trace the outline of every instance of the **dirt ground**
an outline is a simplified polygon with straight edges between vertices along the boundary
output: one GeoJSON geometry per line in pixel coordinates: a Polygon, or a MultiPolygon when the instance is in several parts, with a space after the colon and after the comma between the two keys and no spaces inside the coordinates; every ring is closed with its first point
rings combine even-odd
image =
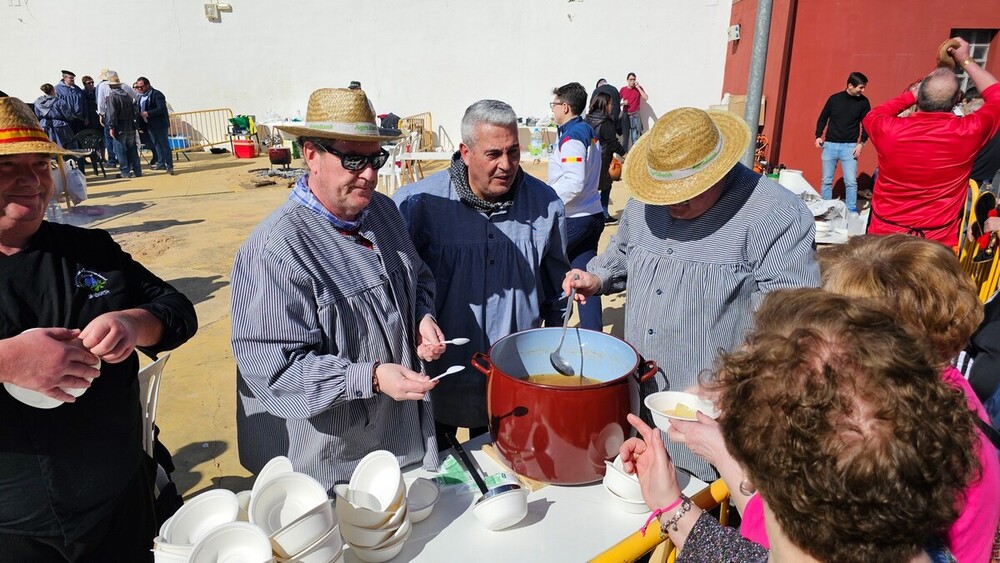
{"type": "MultiPolygon", "coordinates": [[[[177,176],[149,170],[140,178],[114,179],[115,170],[109,170],[107,179],[87,173],[89,198],[65,218],[72,224],[105,229],[142,264],[186,294],[195,305],[200,323],[197,336],[172,353],[165,369],[160,391],[157,418],[161,440],[172,453],[176,468],[173,478],[185,499],[209,488],[249,489],[253,477],[238,462],[235,426],[235,366],[230,347],[230,273],[235,252],[255,225],[288,197],[290,182],[282,177],[267,178],[250,171],[269,168],[267,156],[238,160],[230,154],[193,153],[176,164],[177,176]],[[268,178],[275,181],[275,185],[255,186],[268,178]]],[[[606,331],[623,334],[624,296],[604,298],[606,331]]],[[[611,198],[616,215],[627,198],[627,189],[619,181],[611,198]]],[[[542,179],[546,178],[546,164],[522,163],[526,171],[542,179]]],[[[426,173],[445,168],[443,162],[424,167],[426,173]]],[[[602,247],[614,229],[605,229],[602,247]]]]}

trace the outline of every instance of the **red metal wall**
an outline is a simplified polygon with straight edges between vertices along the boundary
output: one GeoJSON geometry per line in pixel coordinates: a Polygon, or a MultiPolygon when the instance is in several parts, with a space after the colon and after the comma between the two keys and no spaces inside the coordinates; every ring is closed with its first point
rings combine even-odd
{"type": "MultiPolygon", "coordinates": [[[[1000,29],[1000,0],[980,0],[975,2],[882,0],[878,2],[863,0],[773,0],[772,15],[764,90],[766,100],[764,134],[770,139],[769,162],[803,170],[806,179],[818,190],[821,178],[820,150],[814,147],[816,121],[828,96],[844,89],[849,72],[860,71],[870,79],[865,93],[874,107],[895,96],[911,83],[934,69],[937,47],[948,37],[952,29],[1000,29]]],[[[741,39],[729,46],[723,92],[746,94],[757,0],[737,0],[733,3],[731,24],[741,24],[741,39]]],[[[862,188],[875,166],[875,152],[872,146],[865,146],[858,167],[862,188]]],[[[998,33],[991,44],[987,67],[995,76],[1000,76],[1000,37],[998,33]]]]}

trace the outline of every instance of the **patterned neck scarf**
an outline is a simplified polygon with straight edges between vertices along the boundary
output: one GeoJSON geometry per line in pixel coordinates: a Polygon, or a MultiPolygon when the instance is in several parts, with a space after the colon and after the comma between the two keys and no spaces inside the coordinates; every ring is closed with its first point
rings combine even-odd
{"type": "Polygon", "coordinates": [[[511,188],[495,203],[486,201],[475,194],[468,183],[468,170],[458,151],[452,157],[450,169],[451,180],[462,202],[474,210],[485,213],[489,215],[493,213],[505,210],[512,206],[518,190],[524,181],[524,171],[519,167],[511,188]]]}
{"type": "Polygon", "coordinates": [[[296,183],[289,197],[289,199],[298,203],[310,209],[326,219],[336,228],[341,231],[346,231],[352,233],[356,233],[360,228],[364,220],[368,213],[368,207],[364,208],[359,214],[355,221],[347,221],[339,218],[323,206],[310,190],[308,186],[308,174],[300,177],[296,183]]]}

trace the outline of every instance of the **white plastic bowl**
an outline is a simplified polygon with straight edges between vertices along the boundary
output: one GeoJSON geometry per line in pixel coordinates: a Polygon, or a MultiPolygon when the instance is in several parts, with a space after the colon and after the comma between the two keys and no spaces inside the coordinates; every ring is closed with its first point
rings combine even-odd
{"type": "Polygon", "coordinates": [[[320,504],[299,518],[273,533],[270,537],[275,553],[283,557],[290,557],[294,554],[302,551],[324,536],[337,525],[337,522],[333,507],[333,501],[328,501],[320,504]]]}
{"type": "Polygon", "coordinates": [[[399,525],[393,528],[383,529],[372,529],[355,526],[348,523],[341,523],[340,527],[341,535],[347,543],[353,546],[368,548],[374,548],[392,543],[393,539],[398,537],[408,532],[410,528],[410,521],[404,518],[399,525]]]}
{"type": "Polygon", "coordinates": [[[373,496],[366,493],[351,491],[346,484],[339,484],[334,487],[336,498],[336,513],[340,522],[371,529],[376,529],[388,523],[396,514],[395,512],[388,512],[380,510],[378,500],[373,496]]]}
{"type": "Polygon", "coordinates": [[[339,525],[334,527],[313,544],[302,551],[288,558],[279,557],[275,559],[280,562],[311,563],[329,563],[341,557],[343,549],[344,543],[341,537],[339,525]]]}
{"type": "Polygon", "coordinates": [[[236,521],[249,522],[249,505],[252,495],[251,491],[241,491],[236,493],[236,496],[239,503],[239,510],[236,521]]]}
{"type": "Polygon", "coordinates": [[[266,463],[257,475],[251,490],[251,494],[255,495],[262,489],[265,484],[278,475],[293,472],[294,470],[291,462],[286,456],[276,456],[266,463]]]}
{"type": "Polygon", "coordinates": [[[517,485],[508,484],[499,486],[488,491],[486,495],[477,500],[473,509],[473,513],[482,524],[488,529],[494,531],[505,529],[518,523],[527,515],[527,501],[528,491],[517,485]]]}
{"type": "Polygon", "coordinates": [[[719,413],[715,408],[712,402],[701,398],[696,395],[683,392],[668,391],[649,394],[644,401],[645,406],[650,409],[655,425],[664,432],[669,431],[671,419],[695,421],[697,417],[689,417],[679,416],[669,413],[679,405],[683,405],[695,411],[699,411],[714,419],[718,417],[719,413]]]}
{"type": "Polygon", "coordinates": [[[250,500],[249,511],[250,522],[262,528],[267,535],[273,534],[328,500],[325,488],[312,477],[299,473],[284,473],[275,477],[263,486],[250,500]]]}
{"type": "Polygon", "coordinates": [[[367,455],[360,461],[352,475],[348,487],[353,491],[360,491],[368,493],[378,499],[381,510],[386,511],[394,511],[402,502],[405,497],[405,487],[398,461],[392,453],[382,450],[378,450],[367,455]]]}
{"type": "Polygon", "coordinates": [[[641,500],[635,501],[624,498],[614,493],[605,483],[605,489],[615,505],[620,509],[626,512],[636,514],[645,514],[651,512],[651,509],[641,500]]]}
{"type": "Polygon", "coordinates": [[[439,497],[440,492],[438,486],[434,481],[424,478],[418,478],[409,485],[407,496],[407,503],[410,521],[416,523],[426,519],[431,513],[439,497]]]}
{"type": "Polygon", "coordinates": [[[265,533],[257,526],[242,522],[232,522],[218,527],[206,534],[194,547],[191,554],[191,563],[220,563],[259,562],[270,561],[272,557],[271,544],[265,533]]]}
{"type": "Polygon", "coordinates": [[[641,488],[637,477],[633,474],[626,473],[621,460],[621,456],[617,456],[613,462],[606,461],[606,473],[604,479],[604,484],[610,491],[627,500],[632,501],[642,501],[642,497],[641,488]]]}
{"type": "Polygon", "coordinates": [[[190,557],[191,553],[193,549],[193,545],[185,544],[172,544],[165,542],[162,537],[158,536],[154,538],[154,556],[157,554],[165,554],[164,559],[168,559],[172,561],[177,560],[172,558],[180,558],[179,560],[187,561],[190,557]]]}
{"type": "Polygon", "coordinates": [[[410,534],[408,533],[396,543],[384,547],[371,549],[354,546],[352,548],[357,558],[369,563],[381,563],[389,560],[397,556],[402,550],[410,534]]]}
{"type": "Polygon", "coordinates": [[[235,494],[225,489],[216,489],[199,494],[181,506],[171,519],[163,527],[161,534],[164,541],[171,544],[194,544],[211,530],[219,526],[236,521],[239,509],[239,504],[235,494]]]}

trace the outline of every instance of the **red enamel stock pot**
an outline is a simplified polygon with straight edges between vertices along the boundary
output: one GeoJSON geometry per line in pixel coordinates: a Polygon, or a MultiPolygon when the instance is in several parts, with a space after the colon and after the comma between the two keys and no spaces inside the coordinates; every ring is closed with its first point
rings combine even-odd
{"type": "Polygon", "coordinates": [[[586,380],[587,384],[579,385],[579,377],[558,375],[574,386],[553,385],[528,381],[529,376],[557,375],[548,358],[558,343],[562,328],[539,328],[512,334],[496,342],[487,354],[477,353],[472,357],[472,366],[487,376],[487,402],[491,439],[499,455],[508,466],[518,474],[544,482],[569,485],[596,482],[604,477],[606,461],[615,457],[632,428],[625,417],[629,412],[638,413],[640,405],[639,383],[652,377],[658,369],[655,362],[642,360],[634,348],[622,340],[601,332],[572,328],[567,335],[561,353],[586,380]]]}

